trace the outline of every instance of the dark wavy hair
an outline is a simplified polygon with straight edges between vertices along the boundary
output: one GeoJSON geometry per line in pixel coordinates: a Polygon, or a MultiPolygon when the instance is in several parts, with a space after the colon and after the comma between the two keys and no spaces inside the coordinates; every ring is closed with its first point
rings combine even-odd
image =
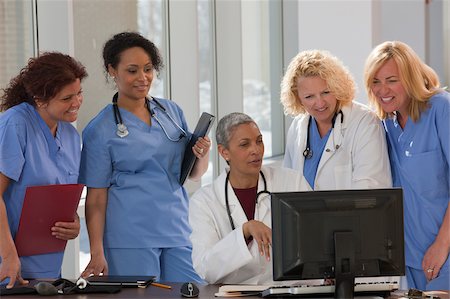
{"type": "Polygon", "coordinates": [[[5,111],[10,108],[19,104],[26,102],[36,107],[36,98],[44,102],[48,101],[58,94],[65,86],[72,83],[78,79],[81,81],[88,75],[84,66],[79,62],[70,56],[57,52],[43,52],[40,56],[29,59],[27,64],[16,77],[12,78],[6,88],[2,89],[3,93],[1,97],[0,111],[5,111]]]}
{"type": "Polygon", "coordinates": [[[111,65],[115,70],[120,61],[122,53],[129,48],[138,47],[142,48],[149,56],[151,60],[153,67],[156,71],[158,75],[163,66],[163,62],[159,51],[155,44],[138,33],[136,32],[123,32],[115,35],[105,43],[103,50],[103,56],[105,72],[107,79],[108,77],[108,66],[111,65]]]}

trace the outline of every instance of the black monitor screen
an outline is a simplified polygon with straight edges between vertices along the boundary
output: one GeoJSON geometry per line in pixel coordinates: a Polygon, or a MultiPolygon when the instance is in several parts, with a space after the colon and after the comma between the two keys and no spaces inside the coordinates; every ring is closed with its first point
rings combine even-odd
{"type": "Polygon", "coordinates": [[[403,195],[401,189],[373,189],[371,190],[350,190],[272,193],[273,275],[274,280],[293,280],[331,278],[347,273],[354,281],[354,277],[393,276],[404,275],[405,267],[404,258],[403,211],[403,195]]]}

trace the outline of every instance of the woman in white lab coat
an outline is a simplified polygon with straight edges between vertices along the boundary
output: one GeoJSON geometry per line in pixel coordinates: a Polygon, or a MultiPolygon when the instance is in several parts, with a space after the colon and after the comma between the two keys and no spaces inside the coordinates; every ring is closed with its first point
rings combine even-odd
{"type": "Polygon", "coordinates": [[[273,284],[272,277],[271,244],[271,220],[270,197],[267,192],[298,191],[300,187],[300,177],[297,172],[287,169],[267,167],[262,167],[262,162],[264,151],[264,145],[260,131],[255,122],[247,115],[240,113],[232,113],[220,119],[216,132],[216,138],[220,155],[226,160],[229,166],[212,184],[197,191],[190,200],[189,219],[192,230],[191,239],[193,246],[192,256],[194,268],[201,277],[209,283],[246,284],[273,284]]]}
{"type": "Polygon", "coordinates": [[[285,112],[295,117],[288,132],[286,148],[283,166],[297,170],[302,177],[302,190],[366,189],[375,188],[386,188],[392,186],[391,174],[384,131],[380,122],[375,113],[365,106],[353,101],[355,94],[356,86],[351,74],[341,61],[326,51],[312,50],[301,52],[292,60],[282,81],[281,88],[281,99],[285,112]]]}

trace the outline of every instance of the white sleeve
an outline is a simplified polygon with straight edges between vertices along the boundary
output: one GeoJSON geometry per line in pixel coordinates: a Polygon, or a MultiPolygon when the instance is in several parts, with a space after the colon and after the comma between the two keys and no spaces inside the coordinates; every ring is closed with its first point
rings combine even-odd
{"type": "Polygon", "coordinates": [[[237,270],[251,261],[253,257],[249,251],[243,235],[242,227],[238,227],[222,238],[219,233],[219,228],[210,207],[207,203],[207,199],[214,195],[211,189],[206,191],[201,189],[193,195],[190,201],[189,215],[189,219],[192,229],[191,240],[193,248],[192,254],[193,266],[197,273],[206,281],[211,284],[216,283],[226,276],[237,270]]]}
{"type": "Polygon", "coordinates": [[[352,189],[387,188],[392,187],[392,180],[384,128],[378,118],[370,113],[367,113],[362,119],[355,132],[354,141],[352,148],[352,162],[353,166],[352,185],[352,189]]]}
{"type": "Polygon", "coordinates": [[[294,159],[293,155],[294,155],[296,151],[295,151],[294,147],[296,143],[295,140],[296,140],[295,135],[297,130],[295,129],[297,125],[295,120],[294,120],[291,125],[288,131],[286,140],[285,152],[283,161],[282,166],[288,168],[294,169],[294,159]]]}

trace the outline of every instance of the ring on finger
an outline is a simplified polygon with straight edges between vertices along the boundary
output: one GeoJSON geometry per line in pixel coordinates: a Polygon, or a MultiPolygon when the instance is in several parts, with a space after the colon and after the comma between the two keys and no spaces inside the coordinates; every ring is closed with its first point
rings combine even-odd
{"type": "Polygon", "coordinates": [[[427,271],[427,273],[431,273],[435,270],[433,268],[429,268],[425,271],[427,271]]]}

